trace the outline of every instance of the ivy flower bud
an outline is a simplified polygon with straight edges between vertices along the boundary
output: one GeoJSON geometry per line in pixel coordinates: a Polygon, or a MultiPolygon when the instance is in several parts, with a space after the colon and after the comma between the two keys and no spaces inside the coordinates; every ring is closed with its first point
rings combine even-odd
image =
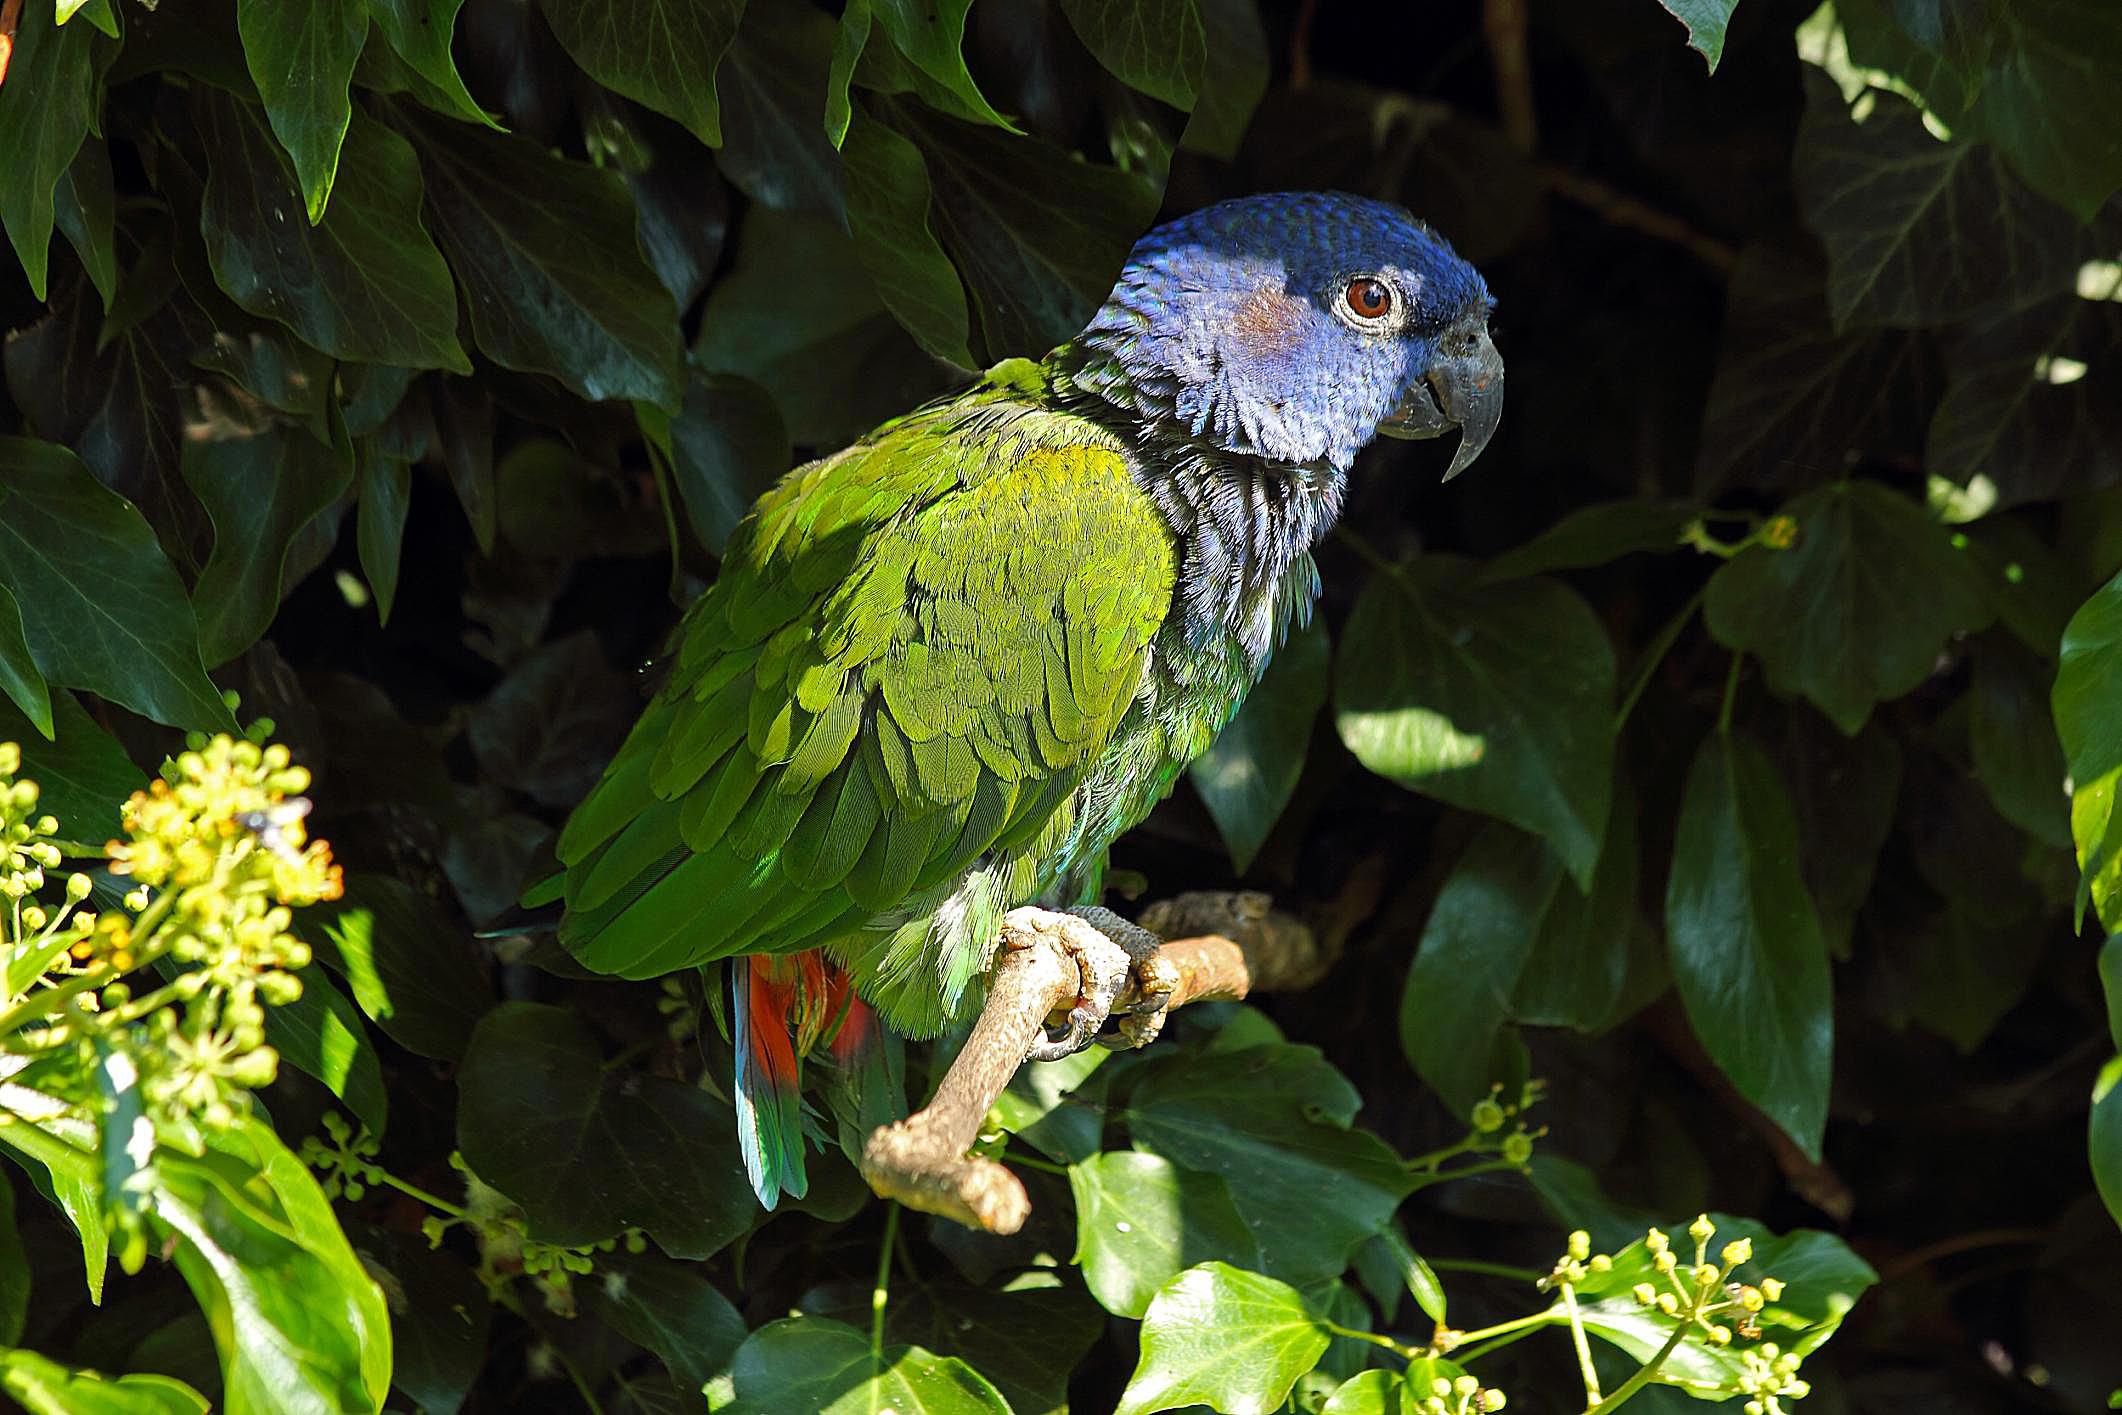
{"type": "Polygon", "coordinates": [[[1750,1313],[1759,1313],[1767,1303],[1761,1290],[1752,1286],[1744,1286],[1739,1289],[1737,1299],[1742,1309],[1750,1313]]]}
{"type": "Polygon", "coordinates": [[[1674,1271],[1677,1265],[1677,1256],[1668,1250],[1658,1252],[1654,1259],[1654,1265],[1659,1273],[1670,1273],[1674,1271]]]}
{"type": "Polygon", "coordinates": [[[1688,1227],[1688,1235],[1699,1244],[1706,1244],[1714,1234],[1716,1230],[1706,1214],[1702,1214],[1688,1227]]]}
{"type": "Polygon", "coordinates": [[[1658,1297],[1658,1293],[1651,1283],[1645,1282],[1636,1284],[1632,1289],[1632,1293],[1639,1305],[1647,1307],[1655,1305],[1658,1297]]]}
{"type": "Polygon", "coordinates": [[[48,917],[44,909],[34,904],[23,908],[21,918],[24,929],[31,932],[40,931],[48,921],[48,917]]]}
{"type": "Polygon", "coordinates": [[[1471,1113],[1471,1123],[1476,1131],[1486,1134],[1501,1129],[1506,1119],[1505,1113],[1502,1108],[1495,1100],[1486,1098],[1474,1104],[1471,1113]]]}
{"type": "Polygon", "coordinates": [[[92,889],[93,883],[89,876],[83,873],[76,872],[69,875],[66,884],[66,897],[71,902],[78,902],[88,896],[92,889]]]}
{"type": "Polygon", "coordinates": [[[1750,1238],[1743,1237],[1726,1244],[1723,1248],[1721,1255],[1725,1264],[1733,1267],[1752,1261],[1753,1249],[1750,1238]]]}
{"type": "Polygon", "coordinates": [[[1768,1302],[1773,1303],[1779,1301],[1785,1289],[1785,1283],[1781,1280],[1770,1277],[1763,1277],[1759,1284],[1760,1290],[1768,1302]]]}
{"type": "Polygon", "coordinates": [[[1729,1345],[1732,1339],[1733,1333],[1729,1327],[1720,1324],[1712,1326],[1708,1332],[1708,1338],[1714,1345],[1729,1345]]]}
{"type": "Polygon", "coordinates": [[[1591,1239],[1587,1231],[1579,1229],[1569,1234],[1567,1241],[1567,1249],[1569,1256],[1573,1261],[1582,1262],[1589,1258],[1591,1249],[1591,1239]]]}
{"type": "Polygon", "coordinates": [[[1471,1375],[1461,1375],[1452,1382],[1451,1389],[1454,1394],[1463,1397],[1468,1397],[1477,1393],[1480,1388],[1478,1379],[1471,1375]]]}
{"type": "Polygon", "coordinates": [[[1613,1266],[1612,1256],[1605,1254],[1593,1254],[1588,1261],[1588,1267],[1592,1273],[1606,1273],[1611,1271],[1613,1266]]]}
{"type": "Polygon", "coordinates": [[[1500,1389],[1491,1388],[1481,1391],[1479,1401],[1479,1408],[1490,1415],[1505,1408],[1507,1401],[1505,1393],[1500,1389]]]}
{"type": "Polygon", "coordinates": [[[1709,1288],[1721,1281],[1722,1273],[1715,1265],[1703,1264],[1694,1267],[1691,1271],[1692,1278],[1698,1287],[1709,1288]]]}
{"type": "Polygon", "coordinates": [[[1655,1255],[1665,1253],[1669,1246],[1669,1237],[1659,1229],[1653,1228],[1647,1231],[1645,1242],[1646,1250],[1655,1255]]]}
{"type": "Polygon", "coordinates": [[[1431,1387],[1433,1396],[1440,1399],[1450,1396],[1452,1392],[1452,1384],[1447,1378],[1437,1377],[1432,1380],[1431,1387]]]}
{"type": "Polygon", "coordinates": [[[1656,1304],[1659,1310],[1667,1316],[1673,1316],[1677,1314],[1677,1300],[1673,1293],[1669,1292],[1658,1294],[1656,1304]]]}
{"type": "Polygon", "coordinates": [[[1528,1162],[1533,1152],[1533,1143],[1530,1136],[1521,1130],[1506,1137],[1500,1148],[1500,1155],[1509,1164],[1521,1166],[1528,1162]]]}

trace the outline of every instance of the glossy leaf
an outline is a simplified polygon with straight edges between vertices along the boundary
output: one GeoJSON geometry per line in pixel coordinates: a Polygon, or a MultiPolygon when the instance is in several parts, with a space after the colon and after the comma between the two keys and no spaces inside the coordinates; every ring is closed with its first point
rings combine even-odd
{"type": "Polygon", "coordinates": [[[1470,563],[1456,556],[1429,556],[1397,572],[1370,578],[1343,633],[1336,666],[1335,711],[1341,739],[1367,767],[1403,785],[1547,837],[1580,884],[1589,885],[1610,799],[1615,661],[1605,631],[1578,596],[1557,582],[1536,578],[1491,585],[1469,585],[1470,563]]]}
{"type": "Polygon", "coordinates": [[[2122,1057],[2116,1057],[2104,1066],[2096,1083],[2088,1127],[2088,1149],[2096,1187],[2109,1213],[2118,1225],[2122,1225],[2122,1057]]]}
{"type": "Polygon", "coordinates": [[[2122,575],[2115,576],[2090,597],[2072,617],[2064,633],[2051,704],[2071,778],[2080,783],[2093,783],[2122,765],[2122,575]]]}
{"type": "Polygon", "coordinates": [[[706,549],[719,556],[728,537],[756,499],[788,470],[791,458],[789,437],[773,399],[758,385],[735,374],[694,372],[688,379],[683,408],[669,424],[669,442],[675,479],[692,530],[706,549]]]}
{"type": "Polygon", "coordinates": [[[1315,1282],[1342,1272],[1355,1248],[1383,1227],[1413,1183],[1390,1149],[1367,1131],[1350,1128],[1360,1100],[1345,1078],[1310,1048],[1274,1043],[1198,1057],[1169,1058],[1147,1071],[1128,1099],[1127,1117],[1137,1147],[1191,1170],[1222,1176],[1231,1200],[1258,1242],[1263,1271],[1295,1283],[1315,1282]],[[1332,1205],[1316,1202],[1322,1192],[1335,1195],[1332,1205]]]}
{"type": "Polygon", "coordinates": [[[1739,0],[1659,0],[1665,9],[1687,28],[1688,46],[1702,55],[1710,72],[1714,73],[1721,59],[1728,25],[1739,0]]]}
{"type": "Polygon", "coordinates": [[[1106,1151],[1069,1167],[1069,1180],[1076,1207],[1077,1240],[1074,1262],[1082,1268],[1085,1282],[1107,1312],[1140,1320],[1159,1288],[1185,1270],[1210,1259],[1250,1268],[1259,1264],[1258,1244],[1233,1205],[1225,1181],[1212,1174],[1191,1172],[1153,1154],[1106,1151]]]}
{"type": "Polygon", "coordinates": [[[0,741],[14,741],[20,746],[23,766],[20,775],[39,783],[39,809],[58,818],[65,838],[101,842],[119,834],[121,803],[144,784],[148,775],[135,766],[122,746],[95,721],[72,693],[61,691],[52,695],[54,737],[46,741],[8,705],[0,702],[0,741]]]}
{"type": "Polygon", "coordinates": [[[101,138],[92,134],[84,142],[53,190],[55,223],[74,249],[108,313],[112,309],[118,278],[114,215],[114,186],[108,148],[101,138]]]}
{"type": "Polygon", "coordinates": [[[1668,947],[1674,980],[1696,1037],[1737,1089],[1779,1125],[1808,1156],[1818,1158],[1826,1117],[1833,1045],[1832,989],[1824,938],[1800,872],[1795,817],[1774,766],[1752,738],[1716,731],[1704,741],[1687,776],[1666,900],[1668,947]]]}
{"type": "Polygon", "coordinates": [[[491,1004],[492,994],[479,961],[459,929],[430,901],[393,876],[358,872],[347,875],[343,896],[305,919],[305,933],[318,959],[340,971],[358,1008],[396,1043],[417,1054],[446,1062],[460,1059],[475,1024],[491,1004]]]}
{"type": "Polygon", "coordinates": [[[1141,1326],[1141,1359],[1121,1399],[1117,1415],[1141,1415],[1203,1403],[1228,1415],[1264,1415],[1281,1408],[1297,1378],[1312,1368],[1328,1348],[1329,1335],[1294,1288],[1268,1277],[1212,1261],[1186,1271],[1159,1290],[1141,1326]]]}
{"type": "Polygon", "coordinates": [[[624,1337],[655,1353],[667,1368],[674,1390],[682,1397],[695,1396],[708,1381],[727,1369],[746,1336],[746,1325],[734,1306],[701,1275],[685,1266],[651,1255],[611,1255],[598,1259],[600,1281],[584,1293],[586,1313],[606,1322],[624,1337]]]}
{"type": "Polygon", "coordinates": [[[523,1206],[533,1238],[569,1246],[601,1241],[632,1225],[644,1229],[673,1257],[704,1259],[748,1229],[757,1210],[736,1151],[734,1113],[702,1089],[658,1076],[604,1070],[595,1040],[573,1014],[561,1008],[513,1001],[489,1011],[473,1033],[459,1069],[458,1144],[473,1171],[523,1206]]]}
{"type": "Polygon", "coordinates": [[[967,67],[962,51],[967,15],[973,0],[870,0],[875,23],[898,53],[924,74],[965,117],[1015,131],[1007,120],[993,109],[980,92],[967,67]]]}
{"type": "Polygon", "coordinates": [[[1382,1370],[1373,1369],[1360,1372],[1338,1385],[1321,1408],[1321,1415],[1419,1415],[1424,1397],[1414,1393],[1407,1377],[1382,1370]]]}
{"type": "Polygon", "coordinates": [[[188,1385],[164,1375],[136,1374],[109,1377],[90,1371],[66,1367],[28,1350],[0,1350],[0,1389],[19,1403],[31,1415],[201,1415],[209,1408],[207,1400],[188,1385]]]}
{"type": "Polygon", "coordinates": [[[809,6],[765,3],[750,6],[722,66],[719,80],[724,118],[724,140],[715,160],[716,169],[753,201],[780,211],[807,211],[841,220],[844,215],[843,174],[828,134],[820,129],[819,115],[827,100],[836,27],[825,13],[809,6]]]}
{"type": "Polygon", "coordinates": [[[423,161],[430,223],[464,292],[480,350],[505,367],[550,374],[588,400],[636,398],[674,407],[679,397],[679,348],[670,297],[640,254],[631,201],[619,176],[556,158],[525,138],[486,132],[402,107],[392,110],[423,161]]]}
{"type": "Polygon", "coordinates": [[[1725,645],[1759,656],[1778,692],[1809,697],[1848,735],[1858,732],[1876,703],[1900,697],[1930,676],[1949,637],[1982,628],[1996,612],[1980,568],[1944,527],[1928,518],[1916,505],[1876,482],[1840,482],[1800,498],[1783,509],[1797,524],[1797,542],[1790,550],[1751,547],[1728,562],[1710,581],[1704,608],[1709,628],[1725,645]],[[1920,596],[1905,592],[1911,582],[1926,587],[1920,596]]]}
{"type": "Polygon", "coordinates": [[[841,152],[846,165],[848,218],[862,259],[879,297],[906,329],[933,355],[968,368],[975,362],[967,346],[968,320],[965,289],[930,224],[930,179],[920,150],[900,134],[865,116],[858,116],[847,130],[841,152]]]}
{"type": "Polygon", "coordinates": [[[47,740],[53,737],[53,721],[50,691],[36,665],[25,634],[21,614],[12,594],[4,585],[0,585],[0,691],[13,702],[47,740]]]}
{"type": "Polygon", "coordinates": [[[243,309],[278,320],[317,348],[342,360],[472,371],[456,339],[457,311],[449,270],[420,222],[422,181],[417,160],[405,139],[362,114],[348,128],[331,207],[314,227],[293,219],[300,199],[256,106],[202,87],[193,109],[211,161],[201,225],[217,282],[243,309]]]}
{"type": "Polygon", "coordinates": [[[721,1408],[725,1415],[869,1415],[887,1408],[922,1415],[1009,1415],[1010,1408],[991,1384],[960,1359],[939,1357],[918,1346],[890,1346],[873,1358],[867,1336],[853,1327],[826,1319],[798,1316],[773,1322],[752,1333],[738,1350],[731,1368],[736,1401],[721,1408]]]}
{"type": "Polygon", "coordinates": [[[379,1058],[369,1042],[355,1006],[328,976],[314,969],[302,976],[303,991],[295,1001],[266,1009],[266,1037],[284,1061],[318,1080],[377,1136],[387,1131],[388,1100],[379,1058]]]}
{"type": "Polygon", "coordinates": [[[430,1412],[455,1412],[478,1377],[487,1356],[493,1305],[474,1272],[452,1251],[431,1249],[423,1237],[356,1223],[349,1226],[349,1235],[365,1262],[372,1263],[390,1294],[394,1392],[430,1412]]]}
{"type": "Polygon", "coordinates": [[[2034,656],[2006,639],[1985,645],[1977,656],[1969,696],[1969,740],[1974,769],[2000,814],[2014,825],[2052,846],[2069,845],[2067,769],[2049,706],[2052,675],[2034,656]]]}
{"type": "Polygon", "coordinates": [[[232,725],[230,714],[204,673],[198,626],[180,580],[137,509],[99,484],[72,454],[47,442],[0,438],[0,484],[9,488],[0,522],[0,582],[13,592],[36,665],[50,683],[92,691],[157,721],[195,727],[232,725]]]}
{"type": "Polygon", "coordinates": [[[95,122],[101,75],[114,50],[87,26],[58,26],[51,5],[26,4],[14,34],[8,75],[14,82],[0,85],[0,185],[0,219],[38,301],[46,297],[50,240],[55,220],[54,193],[95,122]]]}
{"type": "Polygon", "coordinates": [[[321,220],[334,186],[343,141],[352,116],[349,84],[368,31],[368,14],[362,0],[313,0],[290,5],[278,0],[237,0],[237,17],[246,63],[278,141],[293,163],[305,212],[311,225],[321,220]]]}
{"type": "Polygon", "coordinates": [[[442,98],[453,115],[490,126],[498,126],[466,89],[451,54],[451,42],[463,0],[365,0],[371,21],[396,55],[442,98]]]}
{"type": "Polygon", "coordinates": [[[402,547],[411,494],[410,463],[390,456],[367,440],[358,445],[358,488],[357,545],[361,567],[376,598],[379,622],[387,624],[395,601],[402,558],[402,547]]]}
{"type": "Polygon", "coordinates": [[[540,0],[546,20],[569,55],[597,82],[678,121],[710,147],[722,145],[721,117],[716,95],[716,72],[737,31],[745,0],[540,0]]]}
{"type": "Polygon", "coordinates": [[[895,1293],[887,1324],[890,1335],[964,1361],[995,1387],[1015,1415],[1066,1415],[1070,1381],[1109,1324],[1100,1308],[1080,1286],[1065,1282],[1050,1271],[1033,1270],[1005,1280],[997,1287],[925,1282],[918,1301],[901,1301],[895,1293]]]}
{"type": "Polygon", "coordinates": [[[1268,41],[1261,15],[1253,0],[1195,0],[1205,34],[1207,55],[1194,105],[1180,140],[1180,147],[1228,161],[1236,156],[1270,80],[1268,41]]]}
{"type": "Polygon", "coordinates": [[[1149,0],[1145,3],[1129,3],[1125,0],[1062,0],[1061,8],[1087,48],[1107,70],[1135,88],[1179,109],[1193,109],[1199,96],[1208,64],[1207,34],[1194,0],[1149,0]]]}
{"type": "Polygon", "coordinates": [[[2122,302],[2068,295],[1971,323],[1947,345],[1947,384],[1930,425],[1927,463],[1938,476],[1994,495],[1994,505],[2008,506],[2122,481],[2122,302]]]}
{"type": "Polygon", "coordinates": [[[1697,516],[1701,508],[1688,501],[1633,499],[1598,503],[1575,510],[1527,542],[1489,560],[1480,571],[1481,580],[1494,581],[1609,564],[1631,554],[1679,550],[1682,545],[1681,534],[1697,516]]]}
{"type": "Polygon", "coordinates": [[[1250,865],[1292,797],[1304,767],[1313,727],[1326,698],[1330,676],[1331,645],[1322,621],[1294,631],[1212,745],[1188,767],[1189,778],[1229,849],[1234,867],[1241,875],[1250,865]]]}

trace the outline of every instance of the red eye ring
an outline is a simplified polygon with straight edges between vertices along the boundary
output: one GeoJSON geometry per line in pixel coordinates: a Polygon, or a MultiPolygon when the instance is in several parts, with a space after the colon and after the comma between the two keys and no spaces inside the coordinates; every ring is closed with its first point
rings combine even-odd
{"type": "Polygon", "coordinates": [[[1392,310],[1391,292],[1384,282],[1373,277],[1356,277],[1349,282],[1343,293],[1344,302],[1351,313],[1363,320],[1377,320],[1385,318],[1392,310]]]}

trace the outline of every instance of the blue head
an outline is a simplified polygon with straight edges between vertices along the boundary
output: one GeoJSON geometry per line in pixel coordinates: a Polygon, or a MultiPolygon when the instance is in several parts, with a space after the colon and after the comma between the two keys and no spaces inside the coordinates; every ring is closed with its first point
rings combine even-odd
{"type": "Polygon", "coordinates": [[[1492,301],[1482,277],[1437,234],[1392,204],[1334,192],[1255,195],[1213,205],[1157,228],[1137,242],[1113,292],[1076,343],[1075,382],[1189,441],[1269,462],[1344,470],[1375,434],[1425,438],[1459,426],[1462,439],[1447,478],[1471,462],[1494,431],[1501,409],[1504,370],[1486,327],[1492,301]]]}

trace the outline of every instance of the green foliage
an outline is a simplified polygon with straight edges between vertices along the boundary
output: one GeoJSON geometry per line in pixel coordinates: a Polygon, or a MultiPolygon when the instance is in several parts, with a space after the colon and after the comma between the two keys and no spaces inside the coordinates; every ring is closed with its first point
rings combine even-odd
{"type": "MultiPolygon", "coordinates": [[[[1715,0],[1367,12],[1283,1],[197,0],[25,0],[0,98],[0,217],[13,251],[0,423],[0,731],[38,798],[1,797],[0,1388],[30,1411],[544,1408],[771,1411],[1282,1410],[1358,1415],[1732,1403],[1999,1408],[2025,1396],[1975,1352],[1993,1340],[2059,1409],[2096,1409],[2121,1382],[2100,1209],[2121,1220],[2122,957],[2075,930],[2122,931],[2122,87],[2122,19],[2103,1],[1840,0],[1813,13],[1715,0]],[[1187,1007],[1145,1054],[1094,1052],[1014,1077],[979,1143],[1028,1182],[1034,1219],[1008,1240],[917,1224],[867,1197],[856,1112],[828,1066],[808,1063],[809,1195],[762,1215],[736,1160],[722,975],[592,981],[510,907],[552,873],[551,836],[637,717],[665,634],[753,500],[788,467],[1081,327],[1144,228],[1221,195],[1317,184],[1403,201],[1480,264],[1496,292],[1513,409],[1476,474],[1440,490],[1438,448],[1381,443],[1356,472],[1341,530],[1317,549],[1326,597],[1171,803],[1114,852],[1116,889],[1267,888],[1341,960],[1307,993],[1187,1007]],[[137,850],[158,828],[129,797],[194,730],[233,730],[232,690],[318,771],[317,812],[357,868],[340,896],[236,938],[137,850]],[[1646,1226],[1714,1206],[1775,1214],[1791,1231],[1718,1215],[1699,1252],[1646,1226]],[[2049,1238],[2032,1266],[1972,1249],[2049,1238]],[[1531,154],[1491,117],[1532,111],[1531,154]]],[[[292,869],[301,826],[193,797],[194,848],[292,869]]],[[[906,1049],[911,1094],[940,1076],[949,1043],[906,1049]]]]}

